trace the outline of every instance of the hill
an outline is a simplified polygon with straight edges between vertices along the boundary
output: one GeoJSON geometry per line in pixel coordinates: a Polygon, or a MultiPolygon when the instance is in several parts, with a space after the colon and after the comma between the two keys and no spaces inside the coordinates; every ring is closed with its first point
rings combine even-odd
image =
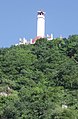
{"type": "Polygon", "coordinates": [[[35,44],[31,45],[27,45],[13,46],[9,48],[1,48],[0,51],[0,119],[78,119],[78,35],[73,35],[66,39],[67,38],[60,39],[58,38],[51,41],[47,41],[47,39],[41,39],[37,40],[35,44]]]}

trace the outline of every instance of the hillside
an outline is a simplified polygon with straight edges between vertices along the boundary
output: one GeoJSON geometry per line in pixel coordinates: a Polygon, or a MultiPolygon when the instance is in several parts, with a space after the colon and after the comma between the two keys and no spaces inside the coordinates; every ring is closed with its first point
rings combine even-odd
{"type": "Polygon", "coordinates": [[[0,119],[78,119],[78,35],[73,35],[66,39],[67,38],[60,39],[58,38],[51,41],[47,41],[47,39],[41,39],[37,40],[35,44],[31,45],[27,45],[13,46],[9,48],[1,48],[0,51],[0,119]]]}

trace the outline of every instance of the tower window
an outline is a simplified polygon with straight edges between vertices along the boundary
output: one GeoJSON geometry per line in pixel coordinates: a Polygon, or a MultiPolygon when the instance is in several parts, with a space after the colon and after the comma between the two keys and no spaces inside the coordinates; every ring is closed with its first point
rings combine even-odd
{"type": "Polygon", "coordinates": [[[38,12],[38,15],[43,15],[45,14],[41,11],[42,12],[38,12]]]}

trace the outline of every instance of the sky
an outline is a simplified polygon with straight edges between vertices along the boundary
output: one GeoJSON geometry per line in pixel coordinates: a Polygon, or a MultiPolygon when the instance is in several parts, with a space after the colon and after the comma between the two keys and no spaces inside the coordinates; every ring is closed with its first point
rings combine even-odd
{"type": "Polygon", "coordinates": [[[20,38],[32,39],[36,37],[37,17],[37,11],[42,9],[42,10],[46,12],[46,17],[45,15],[46,23],[46,34],[53,34],[55,38],[60,36],[61,35],[66,38],[70,35],[78,34],[78,0],[0,0],[0,48],[6,47],[10,47],[10,46],[18,43],[20,38]]]}

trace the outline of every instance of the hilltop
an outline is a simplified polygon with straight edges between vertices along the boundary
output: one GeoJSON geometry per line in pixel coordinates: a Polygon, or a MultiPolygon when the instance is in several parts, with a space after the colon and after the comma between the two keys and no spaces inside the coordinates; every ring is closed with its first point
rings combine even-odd
{"type": "Polygon", "coordinates": [[[9,48],[1,48],[0,51],[0,119],[78,119],[78,35],[73,35],[68,38],[59,39],[61,38],[54,39],[48,42],[45,38],[37,40],[35,44],[12,46],[9,48]]]}

